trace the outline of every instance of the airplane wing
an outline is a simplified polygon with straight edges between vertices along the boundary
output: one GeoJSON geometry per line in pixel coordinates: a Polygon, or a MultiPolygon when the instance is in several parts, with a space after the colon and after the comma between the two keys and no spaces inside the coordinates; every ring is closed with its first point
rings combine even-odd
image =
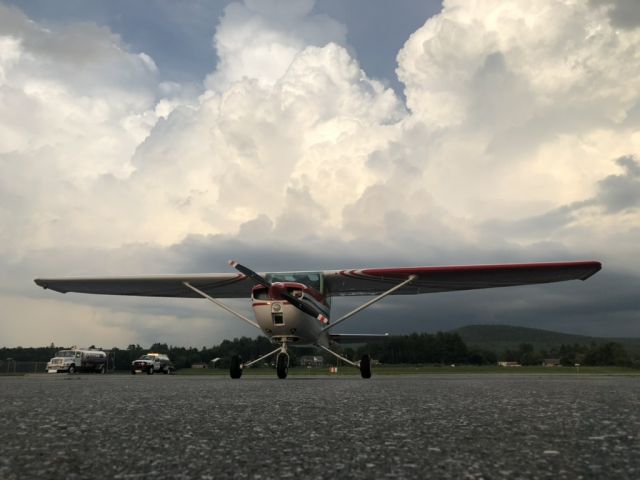
{"type": "MultiPolygon", "coordinates": [[[[367,295],[377,295],[407,279],[411,275],[417,275],[416,280],[398,290],[393,294],[415,294],[545,283],[577,279],[585,280],[602,268],[599,262],[575,262],[429,267],[382,268],[324,271],[325,286],[330,296],[367,295]]],[[[35,283],[43,288],[65,293],[70,292],[113,295],[163,297],[200,298],[198,294],[184,285],[184,281],[215,298],[248,298],[255,281],[240,273],[215,273],[196,275],[167,275],[112,277],[87,277],[36,279],[35,283]]]]}
{"type": "Polygon", "coordinates": [[[555,282],[578,279],[585,280],[601,269],[601,263],[594,261],[572,262],[482,265],[427,267],[377,268],[328,271],[323,272],[326,287],[330,296],[371,295],[380,294],[405,280],[411,275],[416,275],[417,279],[393,293],[395,294],[415,294],[502,287],[555,282]]]}
{"type": "Polygon", "coordinates": [[[43,288],[57,291],[62,293],[73,292],[93,294],[164,297],[201,298],[197,293],[185,286],[183,282],[187,282],[213,297],[222,298],[248,298],[255,283],[252,279],[238,273],[217,274],[189,275],[165,275],[118,277],[86,277],[66,278],[36,279],[35,283],[43,288]]]}

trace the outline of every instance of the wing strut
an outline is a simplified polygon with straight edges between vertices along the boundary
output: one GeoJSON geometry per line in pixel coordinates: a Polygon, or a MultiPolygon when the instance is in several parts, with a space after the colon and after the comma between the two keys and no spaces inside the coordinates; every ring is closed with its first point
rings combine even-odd
{"type": "Polygon", "coordinates": [[[395,286],[383,293],[339,318],[336,322],[330,324],[322,329],[321,332],[326,331],[336,326],[354,315],[359,312],[370,306],[404,286],[408,284],[417,278],[417,275],[410,275],[406,280],[395,286]]]}
{"type": "Polygon", "coordinates": [[[193,286],[188,282],[182,282],[185,286],[197,293],[204,298],[209,300],[223,309],[237,317],[253,326],[258,329],[261,330],[260,326],[255,322],[243,315],[235,311],[218,300],[213,298],[204,292],[193,286]]]}

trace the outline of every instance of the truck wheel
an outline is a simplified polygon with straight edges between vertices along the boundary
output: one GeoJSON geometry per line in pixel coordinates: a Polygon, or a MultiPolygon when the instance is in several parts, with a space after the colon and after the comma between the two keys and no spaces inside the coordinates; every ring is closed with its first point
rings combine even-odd
{"type": "Polygon", "coordinates": [[[154,367],[152,366],[150,366],[147,370],[147,374],[149,375],[153,375],[154,371],[154,367]]]}
{"type": "Polygon", "coordinates": [[[132,375],[135,375],[136,374],[135,369],[132,369],[131,372],[132,375]]]}
{"type": "Polygon", "coordinates": [[[163,370],[164,375],[165,374],[169,374],[170,373],[170,369],[167,365],[163,370]]]}
{"type": "Polygon", "coordinates": [[[76,370],[75,365],[74,366],[73,364],[69,366],[68,373],[71,374],[75,373],[76,370]]]}
{"type": "Polygon", "coordinates": [[[105,374],[106,372],[105,365],[103,364],[99,366],[98,373],[101,374],[105,374]]]}

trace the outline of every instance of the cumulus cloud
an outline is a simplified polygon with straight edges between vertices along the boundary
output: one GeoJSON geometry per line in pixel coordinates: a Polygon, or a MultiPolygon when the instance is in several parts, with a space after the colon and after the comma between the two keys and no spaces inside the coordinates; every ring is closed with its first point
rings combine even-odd
{"type": "Polygon", "coordinates": [[[247,78],[254,79],[262,86],[271,86],[278,81],[290,66],[296,55],[309,46],[323,46],[331,42],[345,44],[346,29],[343,25],[326,16],[311,14],[314,0],[304,0],[293,2],[282,0],[269,0],[265,1],[247,0],[244,4],[234,3],[227,7],[218,27],[214,39],[214,43],[219,60],[217,70],[207,77],[205,84],[213,90],[223,91],[235,82],[247,78]]]}
{"type": "MultiPolygon", "coordinates": [[[[368,76],[345,47],[346,27],[326,16],[313,14],[313,2],[249,1],[228,5],[212,40],[220,61],[196,93],[176,84],[161,84],[153,58],[126,45],[106,27],[73,23],[53,31],[30,20],[15,8],[0,7],[0,105],[6,113],[0,120],[0,256],[6,272],[0,283],[15,312],[31,312],[52,294],[35,290],[28,279],[42,275],[220,271],[229,257],[238,257],[258,269],[269,270],[448,263],[602,258],[636,282],[638,217],[640,60],[635,53],[640,43],[638,29],[617,27],[611,2],[444,1],[443,10],[413,34],[398,55],[398,76],[405,86],[406,104],[393,91],[368,76]],[[16,288],[15,277],[26,283],[16,288]]],[[[176,333],[170,323],[184,311],[195,338],[199,338],[206,307],[164,302],[163,326],[154,324],[155,302],[71,297],[56,300],[57,315],[82,316],[81,303],[92,303],[103,323],[118,318],[112,338],[135,336],[154,342],[154,332],[176,333]],[[138,314],[143,320],[128,328],[123,325],[138,314]]],[[[514,292],[530,299],[520,304],[532,309],[509,308],[501,319],[524,322],[537,313],[542,299],[558,306],[563,302],[543,288],[514,292]]],[[[442,304],[441,315],[472,316],[478,293],[449,310],[442,304]]],[[[484,318],[498,315],[498,294],[488,293],[484,318]]],[[[620,312],[619,329],[628,328],[631,309],[620,312]]],[[[424,323],[406,323],[405,329],[427,328],[424,323]]],[[[427,299],[402,300],[411,308],[427,299]]],[[[390,304],[403,313],[403,302],[391,300],[390,304]]],[[[13,324],[14,338],[20,339],[20,329],[13,324]]]]}

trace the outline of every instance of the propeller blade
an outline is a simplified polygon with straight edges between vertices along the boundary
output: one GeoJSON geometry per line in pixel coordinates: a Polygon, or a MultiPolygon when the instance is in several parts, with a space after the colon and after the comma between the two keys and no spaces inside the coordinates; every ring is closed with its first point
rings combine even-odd
{"type": "Polygon", "coordinates": [[[254,271],[244,266],[233,260],[229,260],[229,265],[237,270],[243,274],[251,278],[258,283],[268,288],[271,288],[271,283],[254,271]]]}
{"type": "Polygon", "coordinates": [[[291,304],[306,314],[315,317],[323,323],[328,323],[328,318],[326,317],[314,307],[287,293],[282,292],[281,295],[284,298],[291,304]]]}

